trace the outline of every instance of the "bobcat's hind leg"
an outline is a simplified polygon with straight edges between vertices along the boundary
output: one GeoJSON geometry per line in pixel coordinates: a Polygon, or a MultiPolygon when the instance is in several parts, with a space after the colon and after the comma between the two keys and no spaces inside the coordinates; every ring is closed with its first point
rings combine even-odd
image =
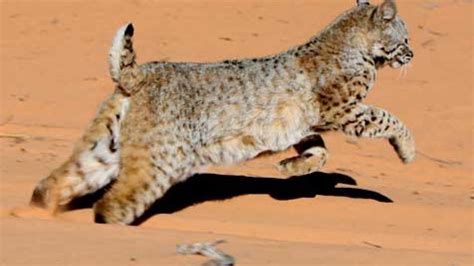
{"type": "Polygon", "coordinates": [[[308,174],[317,171],[323,167],[327,160],[329,155],[322,138],[319,134],[315,134],[309,136],[305,138],[299,143],[294,146],[298,154],[297,156],[285,159],[279,162],[277,166],[278,170],[283,174],[288,176],[292,176],[308,174]]]}
{"type": "Polygon", "coordinates": [[[172,185],[185,179],[191,175],[191,159],[185,157],[187,149],[180,147],[157,147],[150,143],[146,144],[131,144],[122,142],[121,157],[121,167],[119,175],[116,181],[106,193],[103,198],[96,202],[93,208],[95,215],[95,222],[99,223],[130,224],[143,214],[157,199],[161,198],[172,185]]]}
{"type": "Polygon", "coordinates": [[[54,213],[61,205],[65,205],[75,198],[94,192],[100,189],[117,177],[119,169],[119,141],[120,125],[128,109],[128,98],[119,93],[115,93],[103,103],[96,117],[83,135],[81,139],[76,145],[72,154],[69,159],[56,169],[47,177],[41,180],[35,188],[29,204],[47,209],[54,213]]]}

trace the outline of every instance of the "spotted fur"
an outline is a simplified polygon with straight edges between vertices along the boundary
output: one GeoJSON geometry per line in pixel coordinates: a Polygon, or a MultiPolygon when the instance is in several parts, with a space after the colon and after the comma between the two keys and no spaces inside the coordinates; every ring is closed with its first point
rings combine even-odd
{"type": "MultiPolygon", "coordinates": [[[[415,149],[413,137],[403,123],[386,111],[362,103],[375,82],[377,70],[387,65],[397,67],[409,63],[414,55],[408,45],[408,35],[405,24],[398,15],[394,1],[386,0],[380,5],[371,5],[364,1],[342,15],[308,42],[276,55],[261,58],[225,61],[214,63],[183,63],[153,62],[131,67],[132,72],[121,71],[117,80],[126,82],[117,84],[119,88],[114,97],[126,99],[130,106],[120,122],[120,143],[115,154],[119,154],[119,168],[116,182],[94,206],[96,222],[129,224],[142,214],[155,200],[163,196],[171,186],[186,179],[204,166],[230,164],[250,159],[265,151],[281,151],[295,145],[299,155],[280,162],[279,169],[288,175],[303,174],[320,169],[329,156],[319,133],[328,130],[336,130],[359,137],[387,138],[403,161],[408,163],[414,159],[415,149]]],[[[76,154],[94,154],[91,145],[99,140],[110,141],[111,136],[119,136],[115,131],[103,130],[80,148],[76,154]]],[[[56,174],[57,170],[52,175],[56,183],[71,183],[68,175],[56,174]]],[[[72,169],[80,156],[74,155],[63,168],[72,169]]],[[[62,204],[72,197],[64,197],[57,204],[62,204]]],[[[105,127],[109,124],[96,121],[97,126],[105,127]]],[[[62,192],[66,188],[59,186],[60,195],[70,194],[62,192]]]]}

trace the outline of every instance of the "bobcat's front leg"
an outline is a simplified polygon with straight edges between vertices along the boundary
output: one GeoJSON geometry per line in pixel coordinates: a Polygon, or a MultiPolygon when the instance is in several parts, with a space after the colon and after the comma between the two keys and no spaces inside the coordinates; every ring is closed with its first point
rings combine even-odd
{"type": "Polygon", "coordinates": [[[385,110],[375,107],[363,105],[359,105],[342,121],[337,125],[347,134],[359,137],[384,138],[387,138],[396,151],[399,157],[404,163],[408,163],[414,160],[415,156],[415,144],[414,139],[410,132],[403,123],[394,116],[385,110]]]}
{"type": "Polygon", "coordinates": [[[325,146],[324,142],[322,138],[319,134],[315,134],[309,136],[305,138],[299,143],[294,146],[298,154],[297,156],[285,159],[280,162],[277,167],[280,172],[285,175],[290,176],[302,175],[317,171],[323,167],[326,162],[328,158],[328,153],[325,146]]]}

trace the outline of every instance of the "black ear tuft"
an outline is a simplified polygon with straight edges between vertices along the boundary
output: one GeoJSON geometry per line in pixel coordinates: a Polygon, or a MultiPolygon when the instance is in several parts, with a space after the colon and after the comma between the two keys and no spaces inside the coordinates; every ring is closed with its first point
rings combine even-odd
{"type": "Polygon", "coordinates": [[[134,32],[134,28],[132,23],[129,23],[126,28],[124,34],[126,36],[131,36],[129,37],[133,36],[134,32]]]}

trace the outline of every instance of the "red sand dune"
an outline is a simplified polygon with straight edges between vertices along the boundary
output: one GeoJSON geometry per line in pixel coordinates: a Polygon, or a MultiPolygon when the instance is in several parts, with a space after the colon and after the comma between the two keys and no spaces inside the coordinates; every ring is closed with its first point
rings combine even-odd
{"type": "Polygon", "coordinates": [[[411,128],[416,138],[419,153],[416,161],[409,165],[402,165],[386,141],[349,139],[341,134],[333,133],[324,135],[332,156],[324,172],[348,175],[342,181],[357,181],[357,185],[339,184],[333,189],[335,175],[321,174],[308,178],[281,179],[272,164],[294,152],[261,158],[233,167],[210,169],[214,173],[248,176],[230,177],[200,176],[174,190],[165,203],[154,211],[154,215],[137,227],[93,224],[91,208],[71,211],[52,217],[42,211],[26,208],[34,184],[68,156],[73,144],[94,114],[98,105],[114,88],[107,71],[107,53],[115,30],[126,21],[133,21],[136,28],[135,42],[140,62],[155,60],[186,61],[213,61],[221,59],[260,56],[275,53],[305,41],[356,1],[351,0],[291,1],[151,1],[137,0],[122,4],[117,1],[56,1],[1,1],[0,206],[0,265],[197,265],[206,258],[176,255],[175,244],[226,239],[221,248],[236,258],[238,265],[331,265],[336,264],[391,265],[473,265],[473,257],[473,74],[473,6],[471,0],[424,0],[399,1],[399,11],[409,25],[415,56],[413,66],[406,77],[399,77],[399,71],[384,69],[367,101],[390,110],[411,128]],[[248,190],[260,186],[260,191],[248,190]]]}

